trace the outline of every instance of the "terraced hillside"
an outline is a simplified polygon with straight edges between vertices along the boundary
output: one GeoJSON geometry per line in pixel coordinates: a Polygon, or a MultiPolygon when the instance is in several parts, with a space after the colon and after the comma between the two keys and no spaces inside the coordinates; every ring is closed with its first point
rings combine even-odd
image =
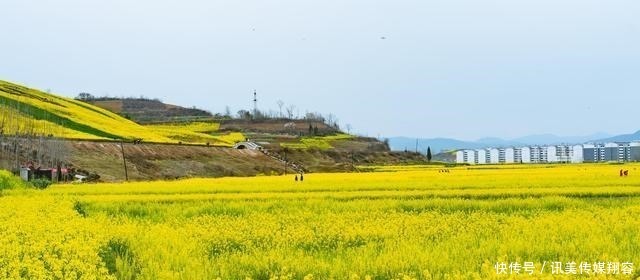
{"type": "Polygon", "coordinates": [[[169,142],[169,139],[135,123],[106,110],[75,100],[42,92],[38,90],[11,83],[0,81],[0,105],[4,108],[3,112],[4,132],[8,134],[27,132],[19,129],[20,123],[12,126],[11,115],[16,115],[23,120],[31,118],[37,120],[32,129],[35,133],[67,138],[103,139],[133,139],[142,138],[150,141],[169,142]]]}
{"type": "Polygon", "coordinates": [[[212,118],[212,114],[206,111],[194,108],[188,108],[164,103],[160,101],[140,98],[124,98],[120,99],[91,100],[87,102],[92,104],[119,114],[141,124],[183,121],[207,120],[212,118]]]}
{"type": "Polygon", "coordinates": [[[148,126],[142,126],[117,114],[99,107],[76,100],[43,92],[39,90],[0,80],[0,133],[6,135],[43,135],[71,139],[100,140],[128,140],[141,139],[145,142],[166,143],[176,143],[180,142],[189,143],[208,144],[220,146],[230,146],[236,141],[243,138],[241,134],[220,134],[210,133],[218,129],[219,125],[215,123],[209,123],[209,128],[206,132],[190,130],[190,127],[196,127],[200,129],[202,125],[192,126],[185,126],[178,129],[164,129],[160,127],[148,126]]]}
{"type": "Polygon", "coordinates": [[[0,167],[15,170],[32,161],[39,166],[50,167],[59,161],[99,176],[101,181],[119,181],[124,179],[121,166],[123,149],[130,169],[130,180],[141,180],[192,177],[246,176],[283,172],[282,167],[285,160],[289,163],[289,168],[296,166],[307,172],[358,171],[360,165],[411,164],[426,163],[425,158],[418,154],[390,152],[386,144],[376,139],[344,134],[320,121],[310,122],[306,120],[227,120],[220,123],[209,121],[162,123],[141,125],[116,113],[81,101],[55,95],[12,83],[0,81],[0,141],[5,158],[0,155],[0,167]],[[248,138],[263,147],[265,153],[213,148],[208,146],[229,147],[248,138]],[[142,144],[124,145],[103,142],[120,142],[120,139],[130,143],[142,138],[142,144]],[[65,154],[48,155],[53,152],[45,143],[51,143],[65,154]],[[60,143],[55,140],[47,142],[48,136],[73,140],[60,143]],[[13,137],[13,135],[30,136],[36,137],[13,137]]]}

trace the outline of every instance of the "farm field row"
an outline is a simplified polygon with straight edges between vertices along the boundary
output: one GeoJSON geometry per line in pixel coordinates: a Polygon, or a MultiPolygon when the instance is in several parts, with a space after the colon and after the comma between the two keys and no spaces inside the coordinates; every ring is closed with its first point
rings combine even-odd
{"type": "MultiPolygon", "coordinates": [[[[295,182],[292,176],[204,179],[88,185],[55,185],[44,191],[22,189],[4,190],[0,199],[0,227],[4,233],[0,239],[0,278],[165,279],[352,279],[505,279],[512,275],[498,275],[495,267],[497,263],[532,262],[536,267],[535,275],[520,273],[519,278],[579,279],[588,275],[572,274],[552,275],[550,268],[541,274],[542,265],[554,262],[572,262],[640,264],[640,176],[635,176],[636,164],[596,165],[503,166],[493,169],[457,167],[444,174],[439,167],[380,167],[381,172],[338,174],[307,174],[304,182],[295,182]],[[618,177],[619,168],[630,169],[630,177],[618,177]]],[[[594,279],[634,279],[640,276],[636,269],[589,274],[594,279]]]]}
{"type": "Polygon", "coordinates": [[[143,126],[112,112],[84,102],[51,94],[16,84],[0,81],[0,123],[2,123],[3,133],[7,135],[17,134],[21,135],[28,134],[51,136],[70,139],[104,140],[123,139],[127,140],[142,139],[146,142],[165,143],[176,143],[181,142],[199,144],[209,143],[218,146],[232,146],[235,142],[244,140],[242,133],[216,133],[220,124],[212,122],[197,122],[179,125],[157,125],[143,126]]]}

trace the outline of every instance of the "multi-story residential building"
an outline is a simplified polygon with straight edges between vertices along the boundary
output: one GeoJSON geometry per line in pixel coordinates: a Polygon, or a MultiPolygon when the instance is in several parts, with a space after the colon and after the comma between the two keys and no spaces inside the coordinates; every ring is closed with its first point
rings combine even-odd
{"type": "Polygon", "coordinates": [[[460,150],[456,152],[456,162],[460,163],[477,164],[528,163],[563,163],[602,162],[623,162],[640,161],[640,141],[626,142],[614,143],[616,142],[576,145],[527,146],[523,147],[494,148],[471,150],[460,150]]]}
{"type": "Polygon", "coordinates": [[[583,152],[584,162],[619,162],[640,161],[640,142],[622,143],[608,142],[610,143],[588,144],[583,145],[583,152]]]}
{"type": "Polygon", "coordinates": [[[489,152],[489,159],[490,159],[488,163],[492,164],[496,164],[500,163],[499,158],[499,149],[495,148],[492,148],[488,150],[489,152]]]}
{"type": "Polygon", "coordinates": [[[487,150],[483,149],[480,149],[476,150],[477,157],[476,160],[478,164],[485,164],[489,163],[487,160],[487,150]]]}
{"type": "Polygon", "coordinates": [[[520,147],[521,155],[521,162],[524,163],[531,163],[531,148],[529,147],[522,147],[521,149],[520,147]]]}
{"type": "Polygon", "coordinates": [[[477,152],[474,150],[469,150],[469,152],[467,154],[467,159],[468,159],[467,163],[473,164],[477,164],[476,157],[477,152]]]}
{"type": "Polygon", "coordinates": [[[584,154],[583,145],[575,145],[572,147],[571,156],[571,162],[574,163],[580,163],[584,162],[584,154]]]}
{"type": "MultiPolygon", "coordinates": [[[[546,161],[543,162],[557,162],[559,161],[557,157],[557,146],[547,146],[546,149],[546,161]]],[[[544,149],[544,147],[541,148],[544,149]]]]}
{"type": "Polygon", "coordinates": [[[530,162],[533,163],[544,163],[548,162],[548,156],[547,158],[548,151],[546,147],[537,146],[533,146],[531,147],[530,148],[530,162]]]}
{"type": "Polygon", "coordinates": [[[467,161],[466,150],[459,150],[457,151],[456,152],[456,163],[461,164],[466,163],[467,161]]]}
{"type": "Polygon", "coordinates": [[[515,149],[511,147],[504,149],[504,156],[505,160],[504,163],[515,163],[515,149]]]}
{"type": "Polygon", "coordinates": [[[522,163],[522,148],[514,148],[514,162],[517,163],[522,163]]]}

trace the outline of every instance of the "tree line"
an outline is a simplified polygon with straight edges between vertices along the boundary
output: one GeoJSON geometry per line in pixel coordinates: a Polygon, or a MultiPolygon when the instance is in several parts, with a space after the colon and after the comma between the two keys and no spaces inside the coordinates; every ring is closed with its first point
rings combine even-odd
{"type": "MultiPolygon", "coordinates": [[[[325,114],[307,111],[301,113],[298,107],[292,104],[287,104],[281,100],[276,101],[277,110],[272,109],[266,110],[255,109],[251,110],[247,109],[243,109],[239,110],[235,113],[232,112],[229,106],[225,106],[224,112],[218,113],[212,113],[206,110],[198,109],[204,111],[209,112],[214,119],[223,120],[231,120],[235,119],[244,120],[301,120],[317,122],[321,122],[334,129],[340,130],[339,120],[333,113],[325,114]]],[[[86,92],[81,92],[74,99],[85,102],[123,100],[131,100],[148,101],[163,102],[156,98],[152,99],[141,95],[140,97],[122,97],[120,98],[105,96],[98,97],[86,92]]],[[[348,123],[345,128],[350,131],[352,127],[348,123]]],[[[197,109],[194,105],[191,109],[197,109]]]]}

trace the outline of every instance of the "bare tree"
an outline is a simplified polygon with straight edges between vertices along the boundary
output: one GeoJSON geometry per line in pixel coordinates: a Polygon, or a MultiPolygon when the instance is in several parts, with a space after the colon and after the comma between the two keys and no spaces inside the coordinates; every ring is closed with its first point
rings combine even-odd
{"type": "Polygon", "coordinates": [[[333,126],[334,122],[336,121],[336,117],[331,113],[329,113],[325,119],[326,119],[327,125],[332,126],[333,126]]]}
{"type": "Polygon", "coordinates": [[[351,134],[352,125],[348,123],[348,124],[345,125],[345,127],[347,130],[348,134],[351,134]]]}
{"type": "Polygon", "coordinates": [[[294,105],[289,105],[286,107],[286,111],[287,113],[288,119],[293,119],[294,114],[296,109],[296,106],[294,105]]]}
{"type": "Polygon", "coordinates": [[[278,99],[277,104],[279,108],[280,117],[282,118],[283,116],[282,109],[285,103],[283,102],[285,101],[279,100],[278,99]]]}

